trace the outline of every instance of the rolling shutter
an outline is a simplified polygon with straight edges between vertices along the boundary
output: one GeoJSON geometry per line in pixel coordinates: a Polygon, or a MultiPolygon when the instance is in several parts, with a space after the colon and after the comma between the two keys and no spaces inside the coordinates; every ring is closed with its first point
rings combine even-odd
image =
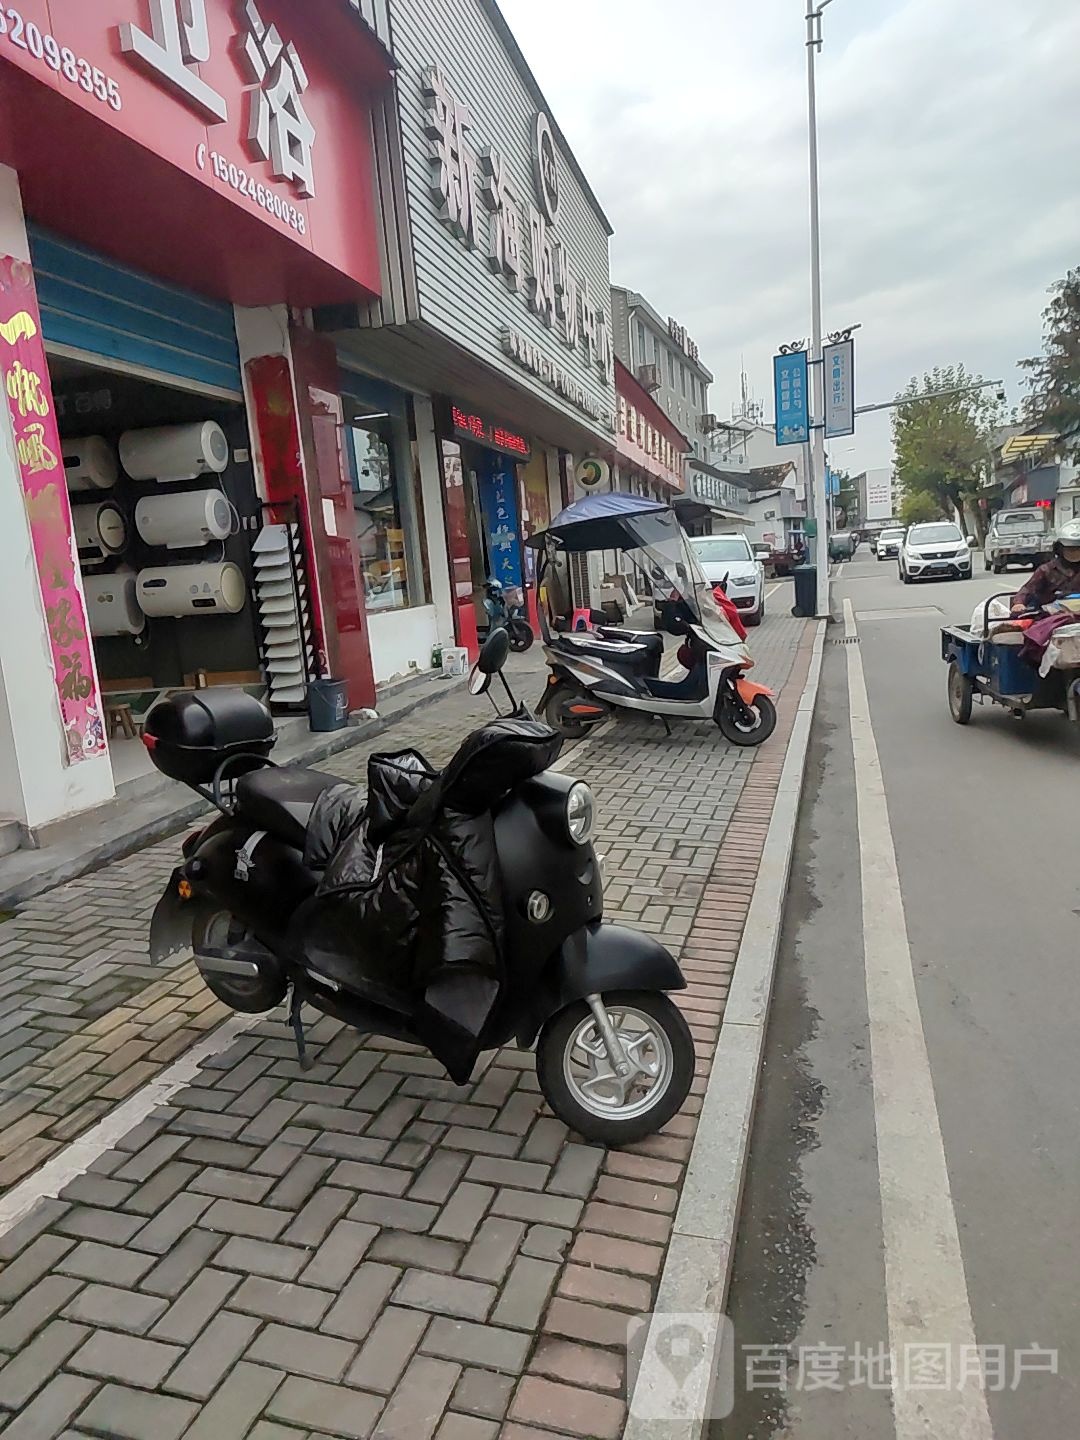
{"type": "Polygon", "coordinates": [[[243,387],[232,307],[158,280],[31,225],[29,235],[45,340],[146,370],[239,393],[243,387]]]}

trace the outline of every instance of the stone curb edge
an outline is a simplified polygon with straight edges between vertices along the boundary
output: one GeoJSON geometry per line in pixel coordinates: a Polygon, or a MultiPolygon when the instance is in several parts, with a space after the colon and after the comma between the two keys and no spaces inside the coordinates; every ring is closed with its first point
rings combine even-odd
{"type": "MultiPolygon", "coordinates": [[[[654,1315],[722,1315],[728,1293],[786,894],[823,656],[826,622],[819,620],[808,673],[796,714],[738,954],[691,1156],[654,1307],[654,1315]]],[[[710,1402],[724,1331],[718,1324],[713,1334],[704,1334],[701,1358],[679,1394],[686,1414],[677,1418],[650,1418],[670,1391],[671,1372],[656,1353],[656,1342],[664,1327],[653,1322],[646,1335],[623,1440],[701,1440],[707,1428],[710,1402]]]]}
{"type": "MultiPolygon", "coordinates": [[[[16,911],[29,901],[65,883],[85,876],[183,830],[209,811],[205,800],[198,799],[185,802],[121,836],[114,837],[47,871],[0,891],[0,911],[16,911]]],[[[289,764],[312,765],[377,736],[457,690],[465,681],[460,680],[416,697],[386,717],[337,731],[323,739],[314,741],[299,754],[290,759],[289,764]]],[[[41,850],[42,857],[47,857],[47,850],[41,850]]]]}

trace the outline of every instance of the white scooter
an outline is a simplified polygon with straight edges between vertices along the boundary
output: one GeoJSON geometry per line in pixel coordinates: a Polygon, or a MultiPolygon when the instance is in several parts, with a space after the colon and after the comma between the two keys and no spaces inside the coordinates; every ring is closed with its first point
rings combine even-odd
{"type": "Polygon", "coordinates": [[[655,716],[668,725],[669,719],[714,720],[726,739],[739,746],[756,746],[772,735],[777,718],[771,690],[745,678],[754,660],[705,577],[673,510],[659,502],[619,493],[586,497],[563,510],[547,530],[529,542],[543,550],[540,580],[558,555],[597,550],[628,552],[632,561],[666,596],[660,607],[660,627],[684,640],[678,657],[686,673],[673,681],[659,676],[664,644],[657,634],[602,627],[596,631],[553,633],[548,615],[540,617],[550,674],[537,711],[566,738],[578,738],[620,709],[655,716]]]}

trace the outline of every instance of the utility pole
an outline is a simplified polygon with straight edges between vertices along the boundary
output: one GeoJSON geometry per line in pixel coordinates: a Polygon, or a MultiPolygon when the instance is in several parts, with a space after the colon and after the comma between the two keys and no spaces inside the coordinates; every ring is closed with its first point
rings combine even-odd
{"type": "Polygon", "coordinates": [[[815,62],[822,43],[822,13],[831,0],[821,0],[816,9],[811,1],[807,16],[807,56],[810,222],[812,332],[810,360],[813,406],[810,453],[813,512],[816,518],[817,616],[829,616],[828,538],[824,432],[825,394],[823,365],[819,195],[815,62]]]}

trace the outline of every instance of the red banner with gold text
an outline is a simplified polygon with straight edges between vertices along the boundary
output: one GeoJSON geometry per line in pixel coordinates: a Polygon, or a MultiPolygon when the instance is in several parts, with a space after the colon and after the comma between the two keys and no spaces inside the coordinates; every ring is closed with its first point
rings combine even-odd
{"type": "Polygon", "coordinates": [[[11,421],[40,592],[50,641],[54,680],[65,736],[68,764],[107,753],[95,666],[73,544],[71,511],[42,335],[40,316],[31,267],[21,260],[0,256],[0,378],[11,421]]]}

